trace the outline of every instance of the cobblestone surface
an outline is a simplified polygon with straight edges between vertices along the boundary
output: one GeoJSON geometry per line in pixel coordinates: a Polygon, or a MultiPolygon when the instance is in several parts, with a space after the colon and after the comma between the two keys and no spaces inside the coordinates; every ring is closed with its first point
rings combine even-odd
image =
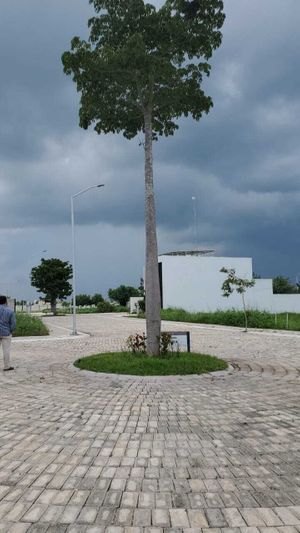
{"type": "Polygon", "coordinates": [[[122,348],[129,333],[145,330],[143,321],[112,315],[80,315],[78,319],[78,329],[92,336],[67,337],[70,319],[66,317],[47,319],[53,334],[52,339],[24,340],[15,339],[11,356],[16,369],[13,373],[0,373],[0,532],[11,533],[196,533],[300,533],[300,379],[300,334],[261,331],[245,333],[237,329],[166,323],[164,329],[191,330],[193,350],[221,356],[231,362],[231,371],[201,376],[148,378],[95,374],[76,370],[71,363],[79,356],[122,348]]]}

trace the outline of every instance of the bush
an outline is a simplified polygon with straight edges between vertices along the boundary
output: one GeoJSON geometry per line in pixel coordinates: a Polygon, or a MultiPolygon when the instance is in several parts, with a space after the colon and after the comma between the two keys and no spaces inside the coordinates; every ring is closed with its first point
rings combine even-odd
{"type": "Polygon", "coordinates": [[[96,312],[101,313],[114,312],[118,311],[117,310],[116,306],[106,301],[102,301],[104,302],[99,302],[96,308],[96,312]]]}
{"type": "Polygon", "coordinates": [[[139,334],[138,333],[129,336],[126,341],[126,344],[129,349],[133,354],[140,353],[146,353],[146,337],[145,333],[139,334]]]}
{"type": "Polygon", "coordinates": [[[13,334],[14,337],[23,336],[40,336],[49,335],[49,331],[46,325],[42,321],[41,319],[32,316],[25,313],[17,313],[16,318],[17,316],[17,327],[13,334]]]}
{"type": "MultiPolygon", "coordinates": [[[[146,354],[147,344],[147,338],[145,333],[140,334],[139,332],[128,337],[126,341],[126,345],[132,354],[146,354]]],[[[161,332],[160,339],[160,357],[169,357],[179,353],[179,349],[174,352],[173,348],[172,334],[168,332],[161,332]]]]}

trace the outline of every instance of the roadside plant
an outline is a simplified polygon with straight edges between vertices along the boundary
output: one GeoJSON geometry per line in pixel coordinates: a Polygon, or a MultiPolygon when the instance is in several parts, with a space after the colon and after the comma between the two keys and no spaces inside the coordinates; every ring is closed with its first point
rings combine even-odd
{"type": "Polygon", "coordinates": [[[248,328],[247,312],[246,308],[245,299],[245,293],[247,289],[255,285],[255,279],[250,280],[237,277],[235,269],[229,269],[224,267],[219,271],[228,275],[223,283],[221,288],[224,297],[228,297],[235,291],[240,294],[242,298],[243,308],[245,320],[245,332],[247,332],[248,328]]]}
{"type": "Polygon", "coordinates": [[[140,334],[136,334],[130,335],[127,339],[126,344],[129,349],[133,354],[142,353],[146,353],[146,337],[145,333],[140,334]]]}
{"type": "Polygon", "coordinates": [[[164,357],[170,354],[170,352],[173,353],[173,350],[172,337],[171,333],[166,332],[162,332],[160,338],[160,356],[164,357]]]}
{"type": "MultiPolygon", "coordinates": [[[[136,355],[139,354],[145,354],[147,345],[147,338],[145,333],[140,334],[138,333],[129,336],[126,341],[126,345],[131,352],[136,355]]],[[[159,342],[160,350],[160,357],[166,357],[174,355],[174,347],[172,341],[172,337],[171,333],[167,332],[162,332],[160,336],[159,342]]],[[[178,354],[180,350],[176,349],[176,354],[178,354]]]]}

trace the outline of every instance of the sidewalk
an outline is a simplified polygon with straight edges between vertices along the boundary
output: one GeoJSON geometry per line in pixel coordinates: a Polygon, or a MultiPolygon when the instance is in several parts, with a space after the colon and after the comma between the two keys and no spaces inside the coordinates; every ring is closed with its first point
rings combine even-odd
{"type": "MultiPolygon", "coordinates": [[[[61,335],[35,341],[15,339],[12,356],[17,370],[7,376],[0,372],[0,532],[11,533],[195,533],[300,533],[300,383],[299,379],[300,335],[260,334],[191,325],[193,348],[208,353],[225,354],[225,358],[234,364],[234,371],[209,375],[147,378],[96,374],[74,370],[72,363],[78,357],[120,347],[130,333],[143,330],[145,323],[117,316],[79,317],[78,328],[93,335],[73,338],[61,331],[61,335]]],[[[52,319],[53,333],[66,324],[52,319]]],[[[187,330],[186,324],[175,325],[187,330]]]]}

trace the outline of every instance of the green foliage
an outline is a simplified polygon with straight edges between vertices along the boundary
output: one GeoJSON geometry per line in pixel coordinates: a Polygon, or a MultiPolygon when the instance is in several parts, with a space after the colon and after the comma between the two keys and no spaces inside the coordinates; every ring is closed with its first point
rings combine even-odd
{"type": "Polygon", "coordinates": [[[214,50],[220,46],[222,38],[220,30],[224,22],[223,5],[222,0],[202,0],[193,18],[186,16],[189,3],[182,0],[167,0],[159,10],[142,0],[90,0],[97,14],[89,20],[90,34],[90,43],[77,37],[72,40],[71,49],[63,54],[62,61],[65,73],[72,76],[81,95],[80,106],[80,126],[86,129],[94,122],[97,133],[122,132],[126,138],[132,138],[144,129],[145,109],[150,107],[152,112],[153,133],[157,135],[171,135],[178,127],[174,119],[191,114],[194,119],[199,120],[203,113],[208,113],[213,104],[211,98],[205,94],[201,88],[203,77],[210,74],[210,66],[208,62],[214,50]]]}
{"type": "MultiPolygon", "coordinates": [[[[162,332],[160,338],[160,355],[161,357],[165,357],[169,355],[173,355],[174,354],[173,350],[172,339],[172,334],[168,332],[162,332]]],[[[175,353],[177,354],[179,353],[178,349],[175,353]]]]}
{"type": "Polygon", "coordinates": [[[138,314],[141,313],[145,313],[146,307],[145,295],[144,282],[143,278],[140,278],[140,284],[138,289],[139,291],[139,296],[143,297],[143,300],[140,300],[137,305],[137,310],[138,314]]]}
{"type": "Polygon", "coordinates": [[[37,289],[37,291],[44,294],[44,300],[51,303],[52,306],[56,304],[57,299],[64,299],[72,294],[72,287],[68,280],[72,278],[72,267],[69,263],[56,258],[48,259],[41,258],[41,264],[31,269],[31,285],[37,289]]]}
{"type": "Polygon", "coordinates": [[[104,298],[103,297],[100,293],[96,293],[91,297],[91,301],[92,305],[96,305],[96,307],[99,303],[104,302],[104,298]]]}
{"type": "Polygon", "coordinates": [[[138,334],[133,334],[128,337],[126,341],[126,344],[131,353],[135,354],[138,353],[146,353],[146,337],[145,333],[140,334],[136,333],[138,334]]]}
{"type": "Polygon", "coordinates": [[[109,289],[108,294],[109,298],[114,301],[118,302],[121,306],[126,306],[131,296],[140,296],[140,294],[139,289],[137,289],[131,286],[120,285],[120,286],[115,289],[109,289]]]}
{"type": "Polygon", "coordinates": [[[76,306],[82,307],[85,306],[96,306],[100,303],[104,302],[104,298],[103,297],[100,293],[97,293],[93,295],[84,294],[80,294],[76,295],[76,306]]]}
{"type": "Polygon", "coordinates": [[[92,305],[92,298],[90,295],[84,294],[77,294],[76,297],[76,306],[78,306],[80,307],[92,305]]]}
{"type": "MultiPolygon", "coordinates": [[[[237,327],[244,327],[244,315],[243,311],[233,310],[210,312],[199,312],[191,313],[179,308],[169,308],[161,310],[161,316],[163,320],[166,320],[190,323],[211,324],[216,324],[237,327]]],[[[276,315],[264,311],[252,310],[247,310],[248,324],[249,328],[268,329],[286,329],[286,319],[287,313],[281,313],[276,315]]],[[[288,329],[298,331],[300,331],[300,314],[292,313],[288,313],[288,329]]]]}
{"type": "MultiPolygon", "coordinates": [[[[129,350],[134,354],[139,354],[146,353],[147,343],[147,338],[145,333],[137,333],[129,336],[126,341],[126,345],[129,350]]],[[[172,338],[172,334],[168,332],[161,332],[159,345],[160,349],[160,357],[172,356],[179,353],[177,349],[175,353],[173,349],[172,338]]]]}
{"type": "Polygon", "coordinates": [[[117,310],[117,308],[109,302],[105,301],[101,302],[99,302],[96,308],[96,311],[99,313],[116,312],[117,310]]]}
{"type": "Polygon", "coordinates": [[[297,285],[293,285],[288,277],[278,276],[274,278],[273,279],[273,293],[276,294],[289,294],[298,293],[299,289],[297,285]]]}
{"type": "Polygon", "coordinates": [[[240,278],[236,276],[235,269],[228,269],[224,267],[219,271],[226,274],[228,276],[225,280],[222,285],[222,291],[224,297],[228,297],[235,291],[242,296],[242,300],[244,313],[245,325],[245,330],[247,333],[248,321],[247,312],[245,302],[244,294],[248,288],[252,287],[256,284],[254,279],[250,280],[240,278]]]}
{"type": "Polygon", "coordinates": [[[14,337],[25,336],[40,336],[49,335],[49,331],[45,324],[37,317],[20,312],[16,314],[17,322],[17,326],[13,334],[14,337]]]}
{"type": "Polygon", "coordinates": [[[235,291],[240,294],[244,294],[248,288],[252,287],[256,284],[254,279],[250,280],[237,277],[235,273],[235,269],[228,269],[224,267],[219,271],[228,275],[228,276],[224,282],[223,281],[222,288],[223,296],[228,297],[235,291]]]}
{"type": "Polygon", "coordinates": [[[177,375],[200,374],[214,371],[225,370],[228,366],[227,362],[212,356],[193,353],[181,353],[177,356],[172,358],[160,357],[150,357],[142,353],[133,354],[132,352],[118,352],[114,353],[99,354],[79,359],[74,363],[77,368],[89,370],[94,372],[115,373],[121,374],[149,376],[154,375],[177,375]]]}

